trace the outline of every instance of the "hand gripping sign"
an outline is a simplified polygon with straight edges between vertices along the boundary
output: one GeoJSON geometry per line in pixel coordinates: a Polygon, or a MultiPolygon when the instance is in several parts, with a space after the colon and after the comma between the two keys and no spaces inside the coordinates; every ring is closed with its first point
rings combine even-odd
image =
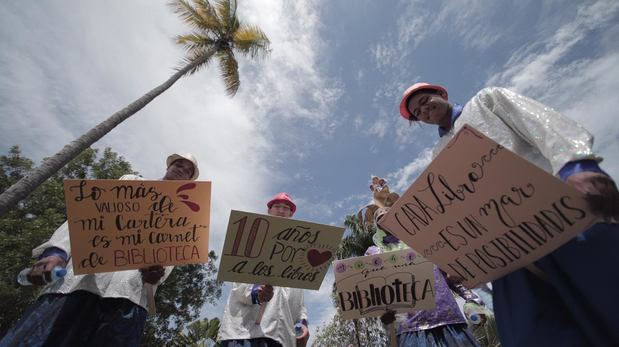
{"type": "Polygon", "coordinates": [[[596,219],[589,210],[583,196],[573,188],[470,127],[466,124],[446,146],[382,219],[379,224],[452,276],[462,278],[465,285],[470,288],[498,278],[529,264],[551,252],[590,226],[596,219]]]}

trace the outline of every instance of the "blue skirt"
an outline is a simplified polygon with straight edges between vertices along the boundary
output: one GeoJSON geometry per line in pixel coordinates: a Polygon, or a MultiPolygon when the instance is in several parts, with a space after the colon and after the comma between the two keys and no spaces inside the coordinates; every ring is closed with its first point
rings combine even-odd
{"type": "Polygon", "coordinates": [[[220,341],[220,346],[223,347],[282,347],[282,345],[276,341],[272,339],[268,338],[255,338],[251,339],[227,340],[220,341]]]}
{"type": "Polygon", "coordinates": [[[44,346],[139,346],[147,316],[146,310],[130,301],[122,298],[104,298],[86,291],[77,291],[69,294],[49,294],[43,295],[31,306],[17,323],[0,341],[0,347],[27,346],[27,347],[44,346]]]}
{"type": "Polygon", "coordinates": [[[619,224],[599,223],[545,257],[535,263],[545,274],[543,279],[525,269],[518,270],[493,282],[493,297],[496,321],[501,342],[504,347],[567,346],[619,346],[619,272],[617,268],[619,264],[619,224]]]}
{"type": "Polygon", "coordinates": [[[449,347],[453,346],[458,347],[479,347],[477,341],[468,330],[466,324],[453,324],[451,325],[445,325],[436,327],[431,329],[407,332],[398,335],[398,347],[405,347],[414,346],[419,347],[449,347]]]}

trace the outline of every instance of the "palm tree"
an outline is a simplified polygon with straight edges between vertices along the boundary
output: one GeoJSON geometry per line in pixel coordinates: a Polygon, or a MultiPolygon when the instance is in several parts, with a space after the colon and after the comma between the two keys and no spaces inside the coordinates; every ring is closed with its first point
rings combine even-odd
{"type": "Polygon", "coordinates": [[[210,320],[207,317],[202,320],[199,320],[192,323],[187,327],[186,333],[178,335],[176,339],[172,341],[171,346],[196,347],[218,347],[217,338],[220,326],[220,322],[218,318],[214,318],[210,320]]]}
{"type": "MultiPolygon", "coordinates": [[[[351,257],[363,256],[368,248],[374,244],[372,239],[375,229],[369,225],[365,228],[358,215],[346,215],[344,224],[350,232],[343,238],[336,252],[336,259],[345,259],[351,257]]],[[[357,346],[361,346],[360,337],[360,325],[358,319],[353,319],[354,329],[357,342],[357,346]]],[[[335,293],[335,282],[333,286],[332,298],[334,303],[337,301],[334,297],[335,293]]],[[[366,335],[368,332],[366,326],[366,335]]]]}
{"type": "Polygon", "coordinates": [[[235,58],[235,52],[252,57],[263,56],[269,53],[270,42],[265,34],[256,26],[241,24],[236,15],[237,5],[235,0],[216,0],[213,5],[207,0],[193,0],[193,4],[186,0],[171,0],[170,7],[194,30],[190,33],[176,37],[176,42],[185,47],[186,53],[182,63],[170,78],[93,128],[66,146],[53,156],[47,159],[37,168],[3,192],[0,196],[0,216],[7,212],[11,207],[24,198],[66,164],[125,120],[136,113],[169,88],[183,76],[190,75],[205,67],[215,56],[218,60],[227,95],[234,96],[240,86],[238,64],[235,58]]]}
{"type": "Polygon", "coordinates": [[[362,225],[361,221],[357,215],[346,215],[344,223],[348,230],[341,242],[336,253],[336,259],[345,259],[351,257],[363,256],[368,248],[374,244],[372,238],[375,230],[372,224],[365,227],[362,225]]]}

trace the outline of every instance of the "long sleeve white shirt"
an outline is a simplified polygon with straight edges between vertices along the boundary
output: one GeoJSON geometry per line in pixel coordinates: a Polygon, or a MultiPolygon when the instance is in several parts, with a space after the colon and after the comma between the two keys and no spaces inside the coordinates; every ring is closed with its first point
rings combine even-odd
{"type": "MultiPolygon", "coordinates": [[[[81,275],[75,275],[73,271],[73,265],[71,261],[71,250],[68,226],[68,222],[65,222],[54,232],[50,239],[32,250],[32,255],[35,259],[41,256],[46,249],[51,247],[55,247],[65,251],[69,259],[67,263],[67,273],[65,277],[48,285],[43,289],[42,294],[56,293],[67,294],[79,290],[84,290],[105,298],[125,298],[142,307],[147,309],[147,298],[139,270],[131,270],[93,274],[81,275]]],[[[165,274],[157,284],[161,284],[170,274],[173,269],[172,265],[165,268],[165,274]]],[[[125,175],[120,178],[122,180],[131,180],[142,179],[137,175],[125,175]]],[[[158,285],[153,285],[155,291],[158,285]]]]}
{"type": "Polygon", "coordinates": [[[602,160],[592,152],[593,137],[587,130],[571,119],[560,114],[548,106],[504,88],[490,87],[481,90],[465,105],[461,114],[450,131],[441,138],[434,151],[434,157],[448,143],[464,124],[468,124],[485,134],[506,148],[521,156],[544,170],[556,175],[565,164],[571,161],[590,159],[598,161],[602,160]]]}
{"type": "Polygon", "coordinates": [[[266,337],[277,341],[287,347],[296,345],[294,334],[294,324],[303,319],[307,320],[307,313],[304,303],[303,289],[280,287],[273,287],[273,298],[265,304],[265,309],[260,325],[254,324],[261,306],[252,302],[251,293],[253,284],[232,283],[232,288],[225,307],[219,333],[219,340],[227,340],[246,339],[266,337]]]}

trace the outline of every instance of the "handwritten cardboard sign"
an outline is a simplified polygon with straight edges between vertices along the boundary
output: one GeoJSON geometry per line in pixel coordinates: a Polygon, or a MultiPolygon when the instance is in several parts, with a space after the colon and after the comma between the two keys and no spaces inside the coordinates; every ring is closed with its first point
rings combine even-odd
{"type": "Polygon", "coordinates": [[[406,313],[421,310],[430,310],[435,308],[435,298],[434,287],[435,283],[434,270],[434,265],[411,249],[405,249],[392,252],[334,261],[334,268],[338,303],[343,319],[351,319],[380,316],[389,310],[406,313]]]}
{"type": "Polygon", "coordinates": [[[276,286],[310,289],[319,289],[345,229],[337,227],[290,219],[233,210],[231,212],[218,273],[218,281],[230,281],[234,282],[268,284],[276,286]]]}
{"type": "Polygon", "coordinates": [[[436,264],[444,271],[452,275],[462,277],[469,288],[496,279],[531,263],[556,249],[592,224],[596,218],[590,212],[582,195],[574,189],[553,176],[498,144],[466,124],[447,145],[383,218],[379,224],[436,264]]]}
{"type": "Polygon", "coordinates": [[[208,245],[211,182],[179,181],[110,180],[64,180],[64,186],[71,246],[71,256],[75,274],[85,274],[136,269],[152,265],[174,265],[204,263],[208,261],[208,245]]]}

